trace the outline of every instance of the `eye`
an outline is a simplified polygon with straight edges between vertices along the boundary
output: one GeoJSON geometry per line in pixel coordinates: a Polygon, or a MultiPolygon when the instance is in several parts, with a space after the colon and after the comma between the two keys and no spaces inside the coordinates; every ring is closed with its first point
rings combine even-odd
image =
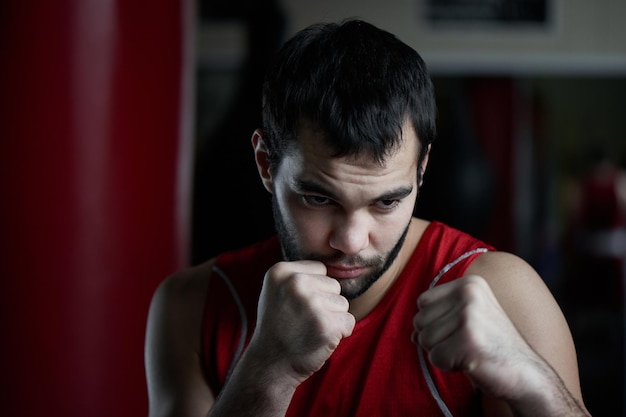
{"type": "Polygon", "coordinates": [[[378,208],[385,210],[390,210],[395,208],[399,204],[399,200],[395,199],[387,199],[383,200],[379,200],[376,204],[378,208]]]}
{"type": "Polygon", "coordinates": [[[329,198],[320,196],[318,195],[304,195],[303,194],[302,199],[306,205],[314,207],[319,207],[327,205],[331,203],[331,201],[329,198]]]}

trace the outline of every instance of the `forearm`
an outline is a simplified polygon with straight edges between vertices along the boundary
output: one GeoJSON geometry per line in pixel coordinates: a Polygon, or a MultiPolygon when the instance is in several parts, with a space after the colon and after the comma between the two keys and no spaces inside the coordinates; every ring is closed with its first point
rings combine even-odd
{"type": "Polygon", "coordinates": [[[297,385],[279,373],[269,371],[258,366],[251,355],[244,355],[236,367],[234,371],[216,400],[208,415],[210,417],[232,416],[251,417],[272,417],[285,416],[297,385]]]}
{"type": "Polygon", "coordinates": [[[542,383],[533,384],[533,390],[528,394],[509,402],[510,407],[516,417],[590,417],[590,415],[580,401],[574,397],[553,369],[546,364],[540,370],[542,383]]]}

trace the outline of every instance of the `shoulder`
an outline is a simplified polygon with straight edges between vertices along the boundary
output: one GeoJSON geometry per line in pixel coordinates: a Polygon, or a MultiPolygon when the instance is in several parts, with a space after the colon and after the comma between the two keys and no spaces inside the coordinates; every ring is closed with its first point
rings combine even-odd
{"type": "Polygon", "coordinates": [[[561,311],[550,291],[536,271],[523,259],[511,253],[495,251],[483,253],[467,269],[467,275],[478,275],[485,279],[501,305],[515,323],[521,326],[520,332],[527,328],[536,327],[542,315],[552,317],[558,322],[558,326],[567,326],[561,320],[561,311]]]}
{"type": "Polygon", "coordinates": [[[152,299],[148,319],[148,332],[153,334],[154,338],[166,341],[177,340],[187,340],[194,350],[199,350],[200,345],[199,334],[202,318],[202,314],[207,293],[210,276],[214,259],[203,264],[182,270],[165,279],[157,288],[152,299]],[[183,336],[185,337],[172,339],[172,336],[183,336]]]}
{"type": "Polygon", "coordinates": [[[510,273],[538,276],[532,267],[528,263],[518,256],[508,252],[498,251],[494,250],[486,253],[477,259],[476,260],[471,267],[472,272],[480,275],[484,273],[490,276],[493,274],[500,276],[503,272],[510,273]]]}
{"type": "Polygon", "coordinates": [[[158,286],[153,297],[153,304],[161,305],[162,307],[187,306],[186,310],[191,306],[199,303],[203,303],[211,273],[212,266],[215,262],[213,259],[200,265],[188,268],[180,271],[167,278],[158,286]]]}
{"type": "Polygon", "coordinates": [[[521,258],[508,252],[492,251],[483,254],[474,260],[467,270],[467,275],[479,275],[485,279],[503,307],[518,305],[543,304],[553,305],[555,303],[549,290],[537,272],[525,261],[521,258]]]}

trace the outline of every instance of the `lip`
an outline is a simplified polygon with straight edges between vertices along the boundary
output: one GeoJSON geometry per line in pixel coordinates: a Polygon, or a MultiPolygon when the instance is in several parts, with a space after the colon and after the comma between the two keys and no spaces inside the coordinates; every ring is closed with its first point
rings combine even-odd
{"type": "Polygon", "coordinates": [[[327,265],[327,276],[337,279],[347,279],[354,278],[359,276],[363,273],[364,269],[360,267],[354,266],[327,265]]]}

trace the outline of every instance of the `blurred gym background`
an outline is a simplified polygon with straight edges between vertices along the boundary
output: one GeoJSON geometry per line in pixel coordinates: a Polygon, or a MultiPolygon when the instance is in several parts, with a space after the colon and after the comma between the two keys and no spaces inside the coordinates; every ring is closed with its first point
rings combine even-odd
{"type": "Polygon", "coordinates": [[[421,52],[434,79],[439,109],[438,136],[415,213],[447,222],[527,260],[539,271],[566,313],[577,345],[584,398],[593,416],[625,416],[624,277],[626,210],[621,203],[626,152],[626,25],[626,3],[618,0],[445,0],[316,0],[195,0],[132,2],[91,0],[50,2],[9,0],[0,5],[0,208],[1,263],[0,330],[3,334],[1,414],[9,416],[134,416],[148,413],[143,363],[145,321],[151,294],[162,279],[181,267],[201,262],[220,251],[249,243],[272,233],[269,199],[257,178],[250,143],[251,132],[260,125],[260,86],[265,65],[283,40],[310,23],[359,17],[390,31],[421,52]]]}

